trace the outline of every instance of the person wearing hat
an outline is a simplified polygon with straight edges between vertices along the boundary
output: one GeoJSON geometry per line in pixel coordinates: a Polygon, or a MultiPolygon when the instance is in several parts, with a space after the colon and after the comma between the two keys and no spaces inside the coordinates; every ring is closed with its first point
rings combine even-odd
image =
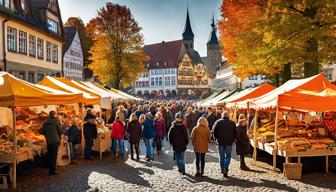
{"type": "Polygon", "coordinates": [[[248,171],[250,170],[246,165],[244,156],[249,154],[249,141],[247,133],[247,119],[246,119],[244,114],[240,114],[239,117],[237,128],[237,134],[236,151],[237,155],[240,155],[240,169],[243,170],[248,171]]]}
{"type": "Polygon", "coordinates": [[[94,141],[94,139],[96,139],[98,135],[96,121],[96,117],[93,115],[87,115],[86,121],[83,126],[84,130],[85,147],[84,152],[84,158],[87,160],[92,160],[92,149],[94,141]]]}
{"type": "Polygon", "coordinates": [[[174,153],[176,162],[177,162],[178,170],[182,175],[185,175],[185,167],[184,154],[189,141],[187,129],[183,123],[182,115],[179,111],[177,114],[176,112],[175,119],[176,119],[172,124],[172,125],[168,134],[168,139],[173,148],[174,153]]]}
{"type": "Polygon", "coordinates": [[[218,143],[218,147],[220,159],[220,165],[223,176],[226,177],[228,176],[229,166],[231,159],[232,145],[236,138],[236,124],[232,121],[229,118],[229,114],[226,110],[223,113],[223,118],[216,121],[214,125],[213,126],[213,130],[212,130],[215,141],[218,143]]]}

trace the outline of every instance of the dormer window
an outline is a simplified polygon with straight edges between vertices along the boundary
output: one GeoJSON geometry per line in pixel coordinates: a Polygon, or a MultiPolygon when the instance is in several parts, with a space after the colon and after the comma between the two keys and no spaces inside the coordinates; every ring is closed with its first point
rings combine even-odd
{"type": "Polygon", "coordinates": [[[58,23],[55,21],[49,18],[48,19],[48,29],[53,32],[56,33],[58,33],[58,23]]]}

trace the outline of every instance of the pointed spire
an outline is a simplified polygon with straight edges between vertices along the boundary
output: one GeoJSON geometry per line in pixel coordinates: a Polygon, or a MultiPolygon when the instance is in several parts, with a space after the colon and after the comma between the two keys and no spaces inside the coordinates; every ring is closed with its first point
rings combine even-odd
{"type": "Polygon", "coordinates": [[[214,44],[219,44],[218,38],[217,35],[215,22],[214,15],[213,15],[212,19],[212,23],[211,25],[212,29],[207,45],[214,44]]]}
{"type": "Polygon", "coordinates": [[[194,39],[194,35],[191,27],[190,21],[188,7],[187,9],[187,13],[185,26],[184,31],[182,35],[183,36],[183,40],[192,40],[194,39]]]}
{"type": "Polygon", "coordinates": [[[214,28],[215,28],[215,23],[214,16],[214,12],[213,14],[211,27],[214,28]]]}

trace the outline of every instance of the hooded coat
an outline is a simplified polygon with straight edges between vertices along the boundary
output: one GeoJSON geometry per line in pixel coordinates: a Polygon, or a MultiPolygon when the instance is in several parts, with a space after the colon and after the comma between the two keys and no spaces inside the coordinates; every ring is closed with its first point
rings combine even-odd
{"type": "Polygon", "coordinates": [[[172,125],[168,134],[168,137],[169,141],[172,146],[174,151],[177,152],[181,152],[185,151],[189,141],[187,129],[186,128],[182,121],[174,121],[172,124],[172,125]]]}

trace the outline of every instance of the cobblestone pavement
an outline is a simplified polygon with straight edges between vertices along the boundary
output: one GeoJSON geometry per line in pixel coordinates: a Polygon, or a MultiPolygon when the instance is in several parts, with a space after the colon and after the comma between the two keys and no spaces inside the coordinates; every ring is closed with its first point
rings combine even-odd
{"type": "Polygon", "coordinates": [[[173,161],[171,149],[165,147],[165,153],[156,156],[154,162],[148,162],[144,160],[144,148],[142,145],[142,158],[139,163],[130,159],[125,162],[118,160],[111,160],[111,155],[108,151],[102,160],[84,161],[80,161],[75,165],[59,168],[60,175],[54,176],[49,176],[47,169],[38,169],[27,171],[18,176],[18,183],[19,191],[53,191],[58,192],[62,191],[66,192],[75,191],[138,191],[205,191],[254,191],[258,192],[263,191],[336,191],[336,175],[325,175],[321,173],[304,175],[302,180],[298,181],[284,179],[281,173],[276,173],[272,171],[272,167],[266,163],[258,162],[254,166],[252,159],[247,159],[247,164],[254,170],[249,172],[244,171],[240,171],[238,158],[236,156],[231,162],[228,180],[220,174],[217,151],[215,145],[211,143],[210,148],[211,152],[206,155],[205,179],[197,179],[192,176],[195,174],[195,158],[190,146],[186,153],[186,167],[187,175],[183,176],[179,175],[174,161],[173,161]]]}

